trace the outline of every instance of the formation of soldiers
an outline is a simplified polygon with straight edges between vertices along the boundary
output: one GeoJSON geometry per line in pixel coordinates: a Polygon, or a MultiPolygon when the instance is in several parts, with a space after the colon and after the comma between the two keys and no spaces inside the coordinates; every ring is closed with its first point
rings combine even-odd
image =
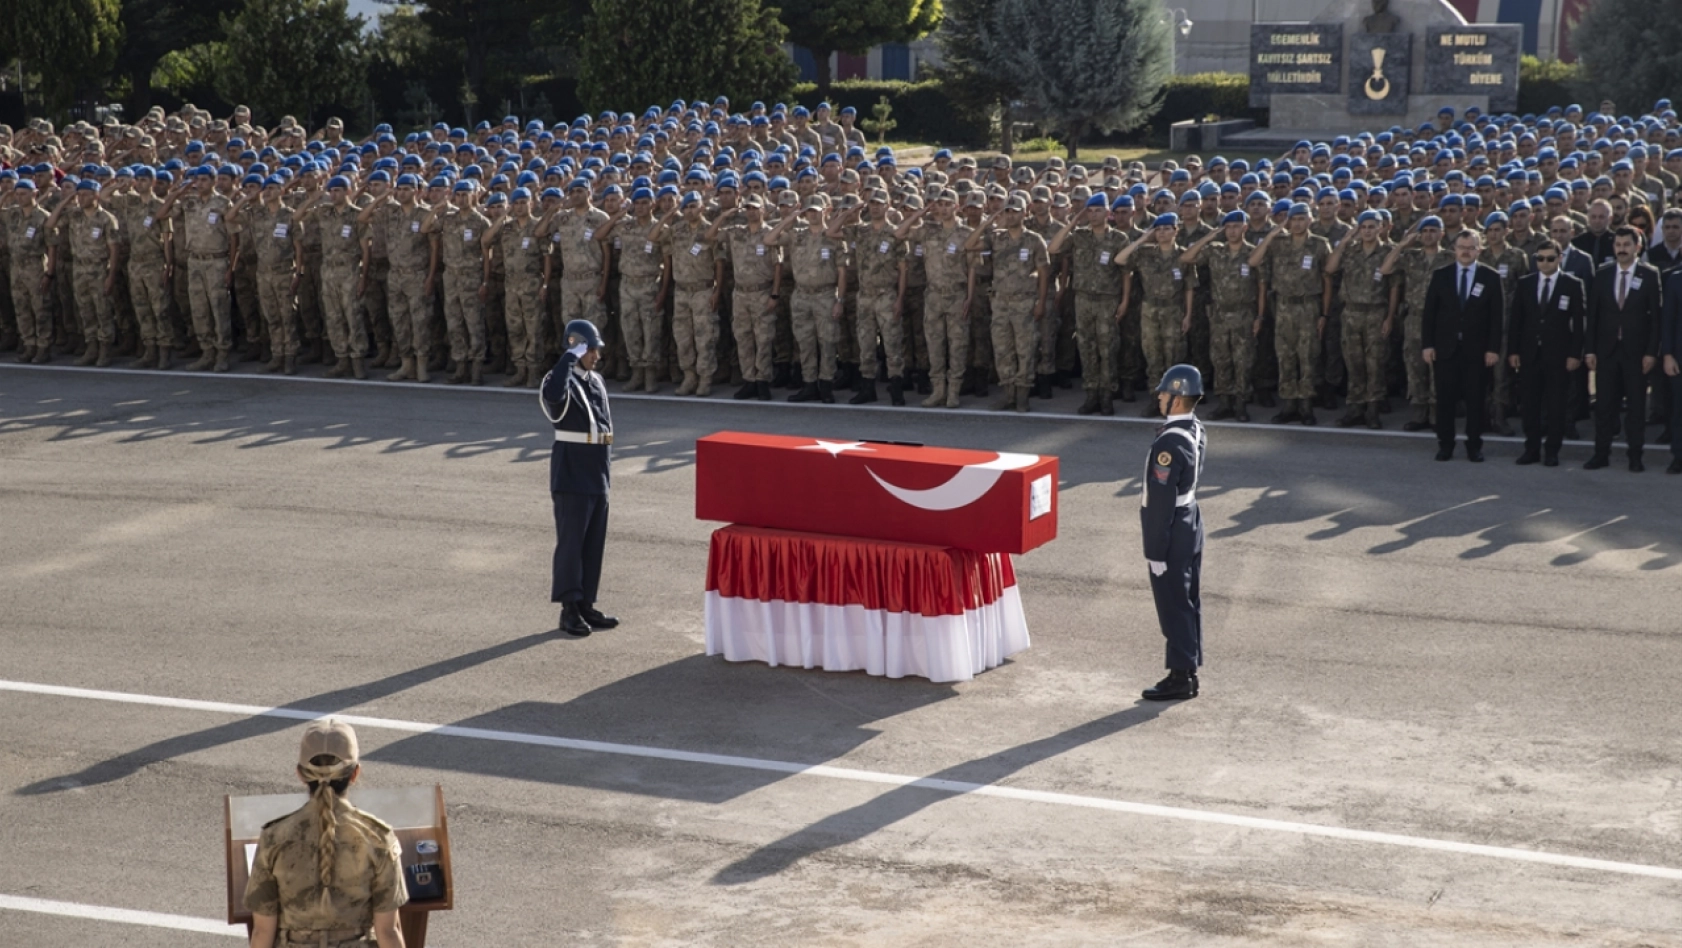
{"type": "MultiPolygon", "coordinates": [[[[1210,382],[1214,419],[1250,420],[1249,407],[1276,408],[1272,422],[1313,424],[1344,395],[1343,425],[1381,427],[1394,399],[1406,402],[1408,430],[1433,424],[1431,368],[1421,356],[1420,315],[1429,274],[1449,262],[1455,236],[1472,231],[1509,295],[1545,238],[1580,248],[1587,278],[1612,256],[1612,230],[1628,222],[1647,234],[1646,258],[1666,272],[1682,263],[1682,212],[1668,212],[1682,177],[1682,125],[1666,100],[1638,119],[1574,106],[1528,116],[1442,113],[1436,123],[1298,144],[1277,160],[1165,162],[1158,170],[1109,158],[1091,169],[1054,158],[1038,168],[938,151],[913,163],[867,143],[850,110],[753,105],[737,112],[723,99],[545,124],[515,118],[401,134],[384,124],[353,140],[337,118],[312,133],[289,117],[266,130],[242,107],[224,121],[189,106],[170,116],[156,108],[136,125],[0,128],[0,347],[36,364],[67,356],[97,367],[133,357],[139,367],[225,371],[242,359],[285,374],[321,362],[331,377],[428,381],[437,372],[458,383],[536,387],[558,354],[559,326],[584,317],[603,327],[604,373],[632,390],[704,397],[729,384],[736,398],[832,402],[889,401],[950,408],[997,390],[994,409],[1024,411],[1059,387],[1083,387],[1082,414],[1111,414],[1181,360],[1198,366],[1210,382]]],[[[1518,393],[1503,351],[1487,408],[1495,433],[1510,433],[1518,393]]],[[[1653,423],[1668,422],[1669,376],[1653,371],[1653,423]]],[[[1586,372],[1578,369],[1569,404],[1573,422],[1589,416],[1586,372]]]]}

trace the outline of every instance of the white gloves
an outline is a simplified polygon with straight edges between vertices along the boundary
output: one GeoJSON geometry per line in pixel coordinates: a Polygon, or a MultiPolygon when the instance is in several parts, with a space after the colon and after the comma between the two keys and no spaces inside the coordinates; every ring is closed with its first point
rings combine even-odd
{"type": "Polygon", "coordinates": [[[1158,577],[1164,575],[1167,569],[1167,565],[1165,561],[1148,560],[1147,562],[1152,575],[1158,577]]]}
{"type": "Polygon", "coordinates": [[[568,353],[576,358],[581,359],[588,351],[588,345],[581,343],[576,346],[568,350],[568,353]]]}

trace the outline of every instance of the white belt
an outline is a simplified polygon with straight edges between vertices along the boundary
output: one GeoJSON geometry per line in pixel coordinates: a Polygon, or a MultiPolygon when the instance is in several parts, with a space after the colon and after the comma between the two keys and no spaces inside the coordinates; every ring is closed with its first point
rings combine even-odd
{"type": "Polygon", "coordinates": [[[1188,493],[1177,495],[1175,507],[1186,507],[1195,502],[1195,490],[1188,493]]]}
{"type": "Polygon", "coordinates": [[[610,444],[614,441],[612,433],[598,433],[555,430],[555,441],[562,442],[589,444],[610,444]]]}

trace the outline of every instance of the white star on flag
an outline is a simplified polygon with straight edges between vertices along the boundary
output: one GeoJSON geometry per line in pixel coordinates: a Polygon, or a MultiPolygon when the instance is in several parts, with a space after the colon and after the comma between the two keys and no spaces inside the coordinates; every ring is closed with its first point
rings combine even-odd
{"type": "Polygon", "coordinates": [[[857,451],[870,452],[875,449],[864,446],[863,442],[858,441],[850,442],[842,442],[828,441],[821,439],[816,439],[816,444],[809,446],[802,446],[799,450],[825,450],[833,457],[848,451],[857,451]]]}

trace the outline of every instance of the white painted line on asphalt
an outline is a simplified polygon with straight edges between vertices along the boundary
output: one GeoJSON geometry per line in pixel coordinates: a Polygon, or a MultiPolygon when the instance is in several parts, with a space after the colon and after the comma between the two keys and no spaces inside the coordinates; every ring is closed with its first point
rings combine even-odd
{"type": "Polygon", "coordinates": [[[1682,869],[1505,847],[1329,826],[962,781],[916,777],[826,765],[816,765],[514,732],[287,708],[275,708],[0,680],[0,691],[229,714],[309,721],[331,717],[359,727],[564,749],[581,752],[653,759],[929,790],[1191,822],[1403,848],[1441,852],[1591,871],[1682,881],[1682,869]]]}
{"type": "MultiPolygon", "coordinates": [[[[877,404],[854,406],[842,404],[830,405],[815,402],[791,403],[780,396],[766,403],[755,400],[736,401],[727,394],[704,399],[658,394],[633,394],[616,392],[617,383],[609,383],[609,394],[615,400],[666,402],[689,405],[776,408],[792,410],[824,410],[847,414],[861,412],[889,412],[931,419],[949,416],[988,417],[1021,420],[1025,418],[1100,424],[1158,425],[1160,419],[1138,417],[1131,412],[1110,417],[1081,415],[1069,412],[1035,411],[1025,416],[1012,412],[995,412],[982,408],[928,409],[877,404]]],[[[64,365],[0,364],[0,370],[110,374],[176,381],[198,380],[243,381],[353,386],[374,391],[401,389],[446,393],[466,393],[534,397],[533,389],[504,389],[498,382],[481,387],[428,383],[343,379],[271,374],[184,372],[121,368],[95,369],[64,365]]],[[[1256,431],[1272,430],[1338,436],[1436,440],[1433,431],[1410,432],[1394,429],[1340,428],[1331,424],[1307,426],[1296,423],[1281,426],[1262,422],[1217,421],[1204,423],[1211,428],[1256,431]]],[[[1505,437],[1485,434],[1483,440],[1490,443],[1523,443],[1522,436],[1505,437]]],[[[1591,439],[1567,440],[1566,444],[1592,444],[1591,439]]]]}
{"type": "Polygon", "coordinates": [[[244,926],[231,926],[225,922],[217,920],[136,910],[41,899],[0,894],[0,911],[7,910],[60,916],[207,934],[247,938],[244,926]]]}

